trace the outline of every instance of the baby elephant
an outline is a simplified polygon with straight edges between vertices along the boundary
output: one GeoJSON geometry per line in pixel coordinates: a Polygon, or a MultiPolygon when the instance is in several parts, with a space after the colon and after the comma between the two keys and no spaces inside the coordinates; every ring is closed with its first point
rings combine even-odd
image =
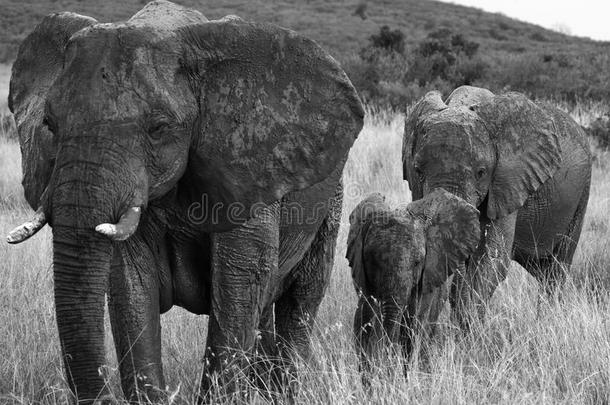
{"type": "Polygon", "coordinates": [[[411,354],[413,333],[416,329],[432,332],[431,327],[436,321],[446,298],[445,282],[453,272],[464,267],[466,258],[475,251],[480,235],[479,212],[476,208],[460,198],[442,189],[437,189],[422,199],[392,210],[381,194],[372,194],[357,205],[350,215],[350,226],[346,256],[352,269],[352,277],[357,291],[360,297],[354,319],[354,330],[362,367],[368,365],[368,359],[383,340],[389,339],[390,343],[400,345],[407,356],[411,354]]]}

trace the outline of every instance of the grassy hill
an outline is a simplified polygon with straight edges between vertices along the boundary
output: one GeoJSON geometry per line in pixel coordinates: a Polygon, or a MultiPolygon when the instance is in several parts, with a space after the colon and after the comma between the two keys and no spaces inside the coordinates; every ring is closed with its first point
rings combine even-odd
{"type": "MultiPolygon", "coordinates": [[[[460,33],[481,44],[481,52],[488,54],[535,52],[581,52],[597,50],[610,50],[610,43],[599,42],[565,35],[530,24],[518,21],[499,14],[485,12],[478,9],[433,1],[409,0],[380,0],[366,4],[364,20],[353,12],[364,2],[357,0],[273,0],[269,1],[259,0],[178,0],[175,2],[201,10],[208,18],[215,19],[231,13],[248,19],[275,23],[298,31],[318,41],[340,59],[364,46],[371,34],[378,32],[380,26],[386,25],[404,32],[407,45],[417,43],[429,32],[444,27],[460,33]]],[[[44,15],[52,12],[69,10],[94,17],[103,22],[123,20],[128,18],[145,4],[147,0],[28,0],[0,0],[0,61],[8,62],[14,58],[19,43],[44,15]]]]}
{"type": "MultiPolygon", "coordinates": [[[[464,84],[478,85],[497,91],[510,89],[524,92],[533,97],[569,100],[573,102],[587,98],[610,100],[610,43],[566,35],[531,24],[515,20],[499,14],[437,1],[405,0],[382,0],[366,2],[362,0],[175,0],[183,5],[198,9],[211,20],[233,13],[249,20],[273,23],[293,29],[317,41],[340,61],[366,101],[398,107],[417,99],[432,88],[445,92],[464,84]],[[430,77],[439,55],[418,56],[418,46],[431,34],[444,29],[452,35],[457,34],[478,45],[476,58],[458,58],[437,77],[430,77]],[[400,53],[371,60],[362,56],[361,50],[370,45],[369,37],[378,33],[383,26],[402,32],[404,45],[400,53]]],[[[95,17],[101,22],[126,20],[146,4],[147,0],[0,0],[0,62],[10,63],[14,59],[20,42],[46,14],[67,10],[95,17]]]]}

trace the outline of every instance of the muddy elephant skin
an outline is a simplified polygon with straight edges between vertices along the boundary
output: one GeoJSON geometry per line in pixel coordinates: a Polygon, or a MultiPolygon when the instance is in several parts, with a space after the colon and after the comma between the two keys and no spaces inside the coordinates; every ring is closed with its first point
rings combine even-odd
{"type": "Polygon", "coordinates": [[[441,187],[461,197],[480,210],[481,241],[477,252],[469,258],[466,271],[454,277],[451,299],[457,320],[467,328],[469,313],[481,316],[498,283],[504,279],[512,257],[537,279],[548,293],[563,282],[566,270],[570,266],[580,235],[590,190],[592,158],[586,136],[580,126],[565,113],[550,105],[531,101],[526,96],[514,92],[496,95],[486,89],[464,86],[457,89],[443,102],[439,92],[430,92],[414,106],[406,120],[403,142],[403,176],[409,183],[414,201],[441,187]]]}
{"type": "Polygon", "coordinates": [[[372,194],[357,205],[350,216],[347,255],[352,271],[352,276],[359,299],[354,318],[354,332],[361,368],[366,373],[370,360],[376,356],[386,343],[399,346],[408,357],[411,353],[414,333],[422,333],[427,339],[432,337],[438,317],[447,297],[447,280],[457,270],[464,267],[465,260],[475,252],[480,237],[479,212],[475,207],[458,197],[442,189],[437,189],[420,200],[391,209],[380,194],[372,194]]]}
{"type": "Polygon", "coordinates": [[[106,363],[103,320],[106,293],[115,343],[124,394],[133,400],[141,391],[153,399],[165,388],[161,363],[160,314],[177,305],[210,318],[202,391],[204,396],[215,374],[230,392],[234,381],[222,365],[234,350],[253,351],[257,328],[266,331],[263,346],[276,351],[276,337],[285,343],[280,351],[308,355],[308,333],[329,279],[342,200],[341,173],[348,151],[362,127],[363,109],[354,88],[335,60],[313,42],[291,31],[272,25],[247,22],[233,16],[210,22],[201,13],[164,1],[153,1],[124,23],[98,23],[95,19],[67,12],[46,16],[22,44],[12,70],[9,104],[17,122],[23,160],[25,198],[36,212],[33,219],[9,234],[9,243],[21,242],[47,223],[53,227],[53,263],[56,314],[67,382],[79,403],[91,402],[108,394],[98,368],[106,363]]]}

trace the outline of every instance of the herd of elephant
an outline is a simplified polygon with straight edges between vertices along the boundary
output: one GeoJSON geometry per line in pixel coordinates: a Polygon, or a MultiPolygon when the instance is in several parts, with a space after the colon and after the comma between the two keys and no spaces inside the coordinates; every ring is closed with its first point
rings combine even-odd
{"type": "MultiPolygon", "coordinates": [[[[11,75],[9,105],[18,126],[25,196],[35,215],[8,235],[9,243],[21,243],[47,224],[52,227],[55,308],[66,380],[77,403],[105,403],[112,398],[98,369],[105,364],[104,321],[106,295],[124,395],[135,400],[140,394],[160,401],[165,385],[161,361],[160,315],[176,305],[209,317],[201,396],[205,400],[216,383],[229,392],[238,390],[234,376],[248,367],[247,356],[266,356],[271,371],[290,369],[292,356],[309,357],[309,333],[330,280],[342,210],[342,172],[350,149],[363,126],[364,111],[355,89],[337,62],[313,41],[275,25],[246,22],[234,15],[210,22],[200,13],[163,0],[152,1],[126,22],[104,23],[70,12],[49,15],[22,41],[11,75]]],[[[448,296],[453,318],[464,330],[482,311],[514,258],[549,291],[562,284],[579,239],[589,193],[592,158],[584,132],[567,114],[517,93],[496,95],[485,89],[463,86],[444,100],[439,92],[430,92],[406,115],[402,156],[403,176],[411,188],[413,202],[392,208],[379,193],[364,198],[351,213],[346,253],[359,299],[354,318],[354,335],[363,366],[382,342],[399,345],[409,355],[415,331],[433,327],[448,296]]]]}

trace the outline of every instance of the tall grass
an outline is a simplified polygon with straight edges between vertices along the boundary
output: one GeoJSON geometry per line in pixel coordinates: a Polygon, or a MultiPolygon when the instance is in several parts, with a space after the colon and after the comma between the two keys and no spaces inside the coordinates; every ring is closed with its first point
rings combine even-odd
{"type": "Polygon", "coordinates": [[[0,63],[0,115],[8,113],[8,100],[7,102],[8,96],[9,84],[11,73],[11,65],[5,64],[0,63]]]}
{"type": "MultiPolygon", "coordinates": [[[[332,280],[320,309],[313,337],[314,361],[299,364],[297,403],[325,404],[378,403],[530,403],[601,404],[610,401],[610,306],[605,286],[610,286],[606,275],[610,266],[610,176],[605,165],[599,163],[594,167],[591,196],[582,236],[570,278],[560,298],[540,299],[534,280],[516,264],[491,301],[484,322],[474,325],[472,333],[464,335],[453,326],[445,308],[439,339],[431,344],[426,358],[415,357],[409,365],[407,376],[403,375],[403,358],[387,355],[374,373],[369,391],[363,388],[351,339],[351,325],[356,299],[345,254],[349,212],[361,198],[375,191],[384,193],[392,204],[409,201],[410,194],[401,172],[400,161],[402,116],[392,113],[370,110],[363,130],[351,151],[344,173],[346,191],[332,280]]],[[[50,232],[46,229],[18,247],[0,244],[0,403],[31,404],[65,403],[66,388],[62,373],[53,306],[50,232]]],[[[194,401],[200,379],[206,332],[206,318],[175,308],[162,317],[163,358],[166,377],[174,403],[185,404],[194,401]]],[[[18,145],[0,136],[0,225],[0,233],[4,234],[30,214],[20,191],[20,166],[18,145]]],[[[104,371],[114,392],[119,396],[117,364],[113,352],[110,329],[106,327],[108,366],[104,371]]],[[[261,403],[265,398],[256,395],[246,402],[261,403]]]]}

